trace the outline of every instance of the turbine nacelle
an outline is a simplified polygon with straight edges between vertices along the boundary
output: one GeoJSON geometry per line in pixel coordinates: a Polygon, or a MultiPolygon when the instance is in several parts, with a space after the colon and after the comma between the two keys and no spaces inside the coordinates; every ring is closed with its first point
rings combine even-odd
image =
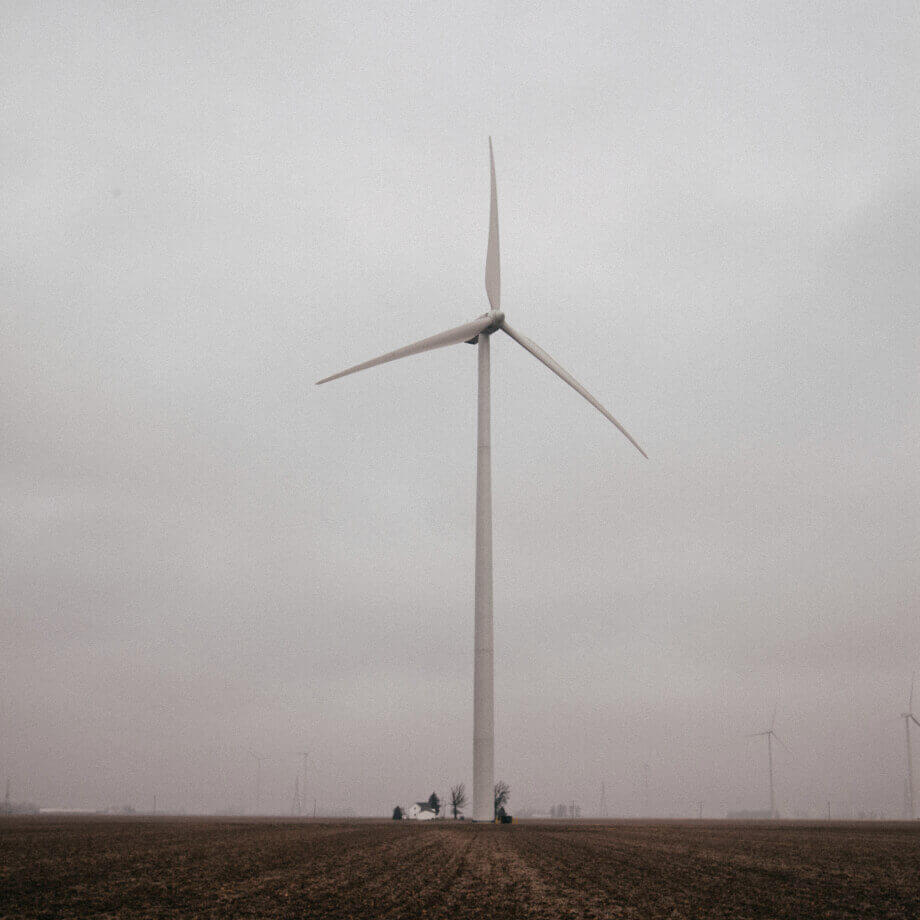
{"type": "Polygon", "coordinates": [[[491,320],[491,325],[480,334],[490,335],[497,331],[501,328],[505,318],[505,314],[499,310],[493,310],[484,315],[491,320]]]}
{"type": "Polygon", "coordinates": [[[493,310],[479,317],[480,320],[490,319],[490,325],[472,338],[466,340],[466,344],[477,344],[480,335],[490,336],[502,327],[504,320],[504,313],[499,310],[493,310]]]}

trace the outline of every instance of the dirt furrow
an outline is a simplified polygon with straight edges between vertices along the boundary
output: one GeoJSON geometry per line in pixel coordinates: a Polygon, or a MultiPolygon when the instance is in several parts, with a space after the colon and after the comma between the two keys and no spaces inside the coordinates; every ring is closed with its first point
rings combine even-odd
{"type": "Polygon", "coordinates": [[[798,843],[796,855],[783,848],[769,859],[763,852],[752,858],[750,849],[741,844],[728,851],[713,851],[693,843],[693,831],[683,828],[684,843],[677,845],[657,828],[648,834],[612,833],[610,829],[567,828],[558,830],[546,829],[527,838],[524,849],[532,855],[539,853],[552,875],[555,884],[563,884],[570,873],[579,879],[579,887],[607,900],[610,917],[638,912],[641,916],[774,917],[864,917],[867,904],[876,904],[877,917],[920,917],[920,890],[917,885],[918,854],[907,839],[902,871],[891,874],[879,872],[878,852],[864,865],[854,856],[836,862],[828,852],[828,841],[811,839],[807,834],[785,833],[798,843]],[[809,852],[820,854],[816,866],[809,852]],[[914,868],[913,879],[907,866],[914,868]]]}
{"type": "Polygon", "coordinates": [[[218,820],[0,819],[0,918],[221,918],[324,920],[382,920],[492,918],[496,920],[588,920],[704,917],[727,920],[796,918],[914,920],[920,916],[920,827],[908,824],[860,827],[856,825],[694,824],[521,824],[502,826],[447,822],[333,822],[218,820]]]}

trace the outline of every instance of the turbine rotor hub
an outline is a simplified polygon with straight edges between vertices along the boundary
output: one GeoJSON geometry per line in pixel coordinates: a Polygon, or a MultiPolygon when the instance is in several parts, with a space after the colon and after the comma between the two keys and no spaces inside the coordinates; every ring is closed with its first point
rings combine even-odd
{"type": "Polygon", "coordinates": [[[484,314],[492,320],[491,325],[484,330],[481,334],[486,335],[490,335],[499,330],[505,317],[504,313],[502,311],[494,310],[486,314],[484,314]]]}
{"type": "Polygon", "coordinates": [[[471,339],[466,340],[466,344],[477,344],[480,335],[490,336],[501,328],[504,318],[504,312],[494,310],[482,315],[482,318],[487,318],[491,319],[491,324],[471,339]]]}

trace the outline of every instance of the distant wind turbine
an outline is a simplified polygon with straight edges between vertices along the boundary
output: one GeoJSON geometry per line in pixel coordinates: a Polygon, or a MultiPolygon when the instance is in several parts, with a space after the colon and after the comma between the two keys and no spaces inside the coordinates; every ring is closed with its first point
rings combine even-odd
{"type": "Polygon", "coordinates": [[[773,715],[771,720],[770,727],[767,731],[750,734],[748,737],[766,737],[767,741],[769,776],[770,818],[777,818],[777,813],[775,803],[773,769],[772,742],[774,738],[787,750],[789,749],[776,734],[774,730],[776,711],[776,707],[774,707],[773,715]]]}
{"type": "Polygon", "coordinates": [[[302,800],[303,804],[303,814],[306,815],[306,797],[307,785],[308,765],[309,751],[303,751],[298,753],[303,757],[303,796],[302,800]]]}
{"type": "Polygon", "coordinates": [[[910,727],[911,720],[920,727],[920,723],[913,711],[913,702],[914,680],[912,675],[911,683],[908,710],[900,716],[905,720],[906,748],[907,756],[907,779],[908,801],[908,815],[910,820],[914,820],[916,816],[914,804],[912,758],[910,727]]]}
{"type": "Polygon", "coordinates": [[[473,775],[473,820],[492,822],[493,818],[494,741],[493,694],[493,606],[490,409],[490,336],[501,330],[569,385],[603,415],[646,457],[645,452],[619,422],[579,383],[541,348],[509,325],[500,307],[500,268],[496,178],[491,138],[489,142],[491,188],[489,229],[485,273],[485,287],[491,311],[468,323],[395,350],[320,380],[320,384],[394,360],[461,343],[478,344],[478,405],[475,585],[473,775]]]}
{"type": "Polygon", "coordinates": [[[261,781],[261,776],[262,762],[265,758],[264,755],[260,755],[250,750],[249,753],[256,761],[257,766],[256,771],[255,794],[255,803],[254,814],[258,815],[260,811],[261,781]]]}
{"type": "Polygon", "coordinates": [[[291,815],[297,817],[302,816],[303,812],[303,805],[300,788],[300,780],[299,775],[295,774],[294,790],[291,808],[291,815]]]}

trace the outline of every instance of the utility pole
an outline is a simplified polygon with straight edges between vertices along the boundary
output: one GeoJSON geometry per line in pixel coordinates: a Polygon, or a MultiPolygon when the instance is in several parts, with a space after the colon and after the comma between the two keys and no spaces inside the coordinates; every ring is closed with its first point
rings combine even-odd
{"type": "Polygon", "coordinates": [[[698,804],[698,820],[702,820],[703,814],[702,816],[703,804],[704,803],[700,802],[698,804]]]}
{"type": "Polygon", "coordinates": [[[601,793],[599,809],[599,816],[603,818],[607,817],[606,795],[605,788],[605,784],[606,783],[602,782],[601,789],[601,793]]]}

